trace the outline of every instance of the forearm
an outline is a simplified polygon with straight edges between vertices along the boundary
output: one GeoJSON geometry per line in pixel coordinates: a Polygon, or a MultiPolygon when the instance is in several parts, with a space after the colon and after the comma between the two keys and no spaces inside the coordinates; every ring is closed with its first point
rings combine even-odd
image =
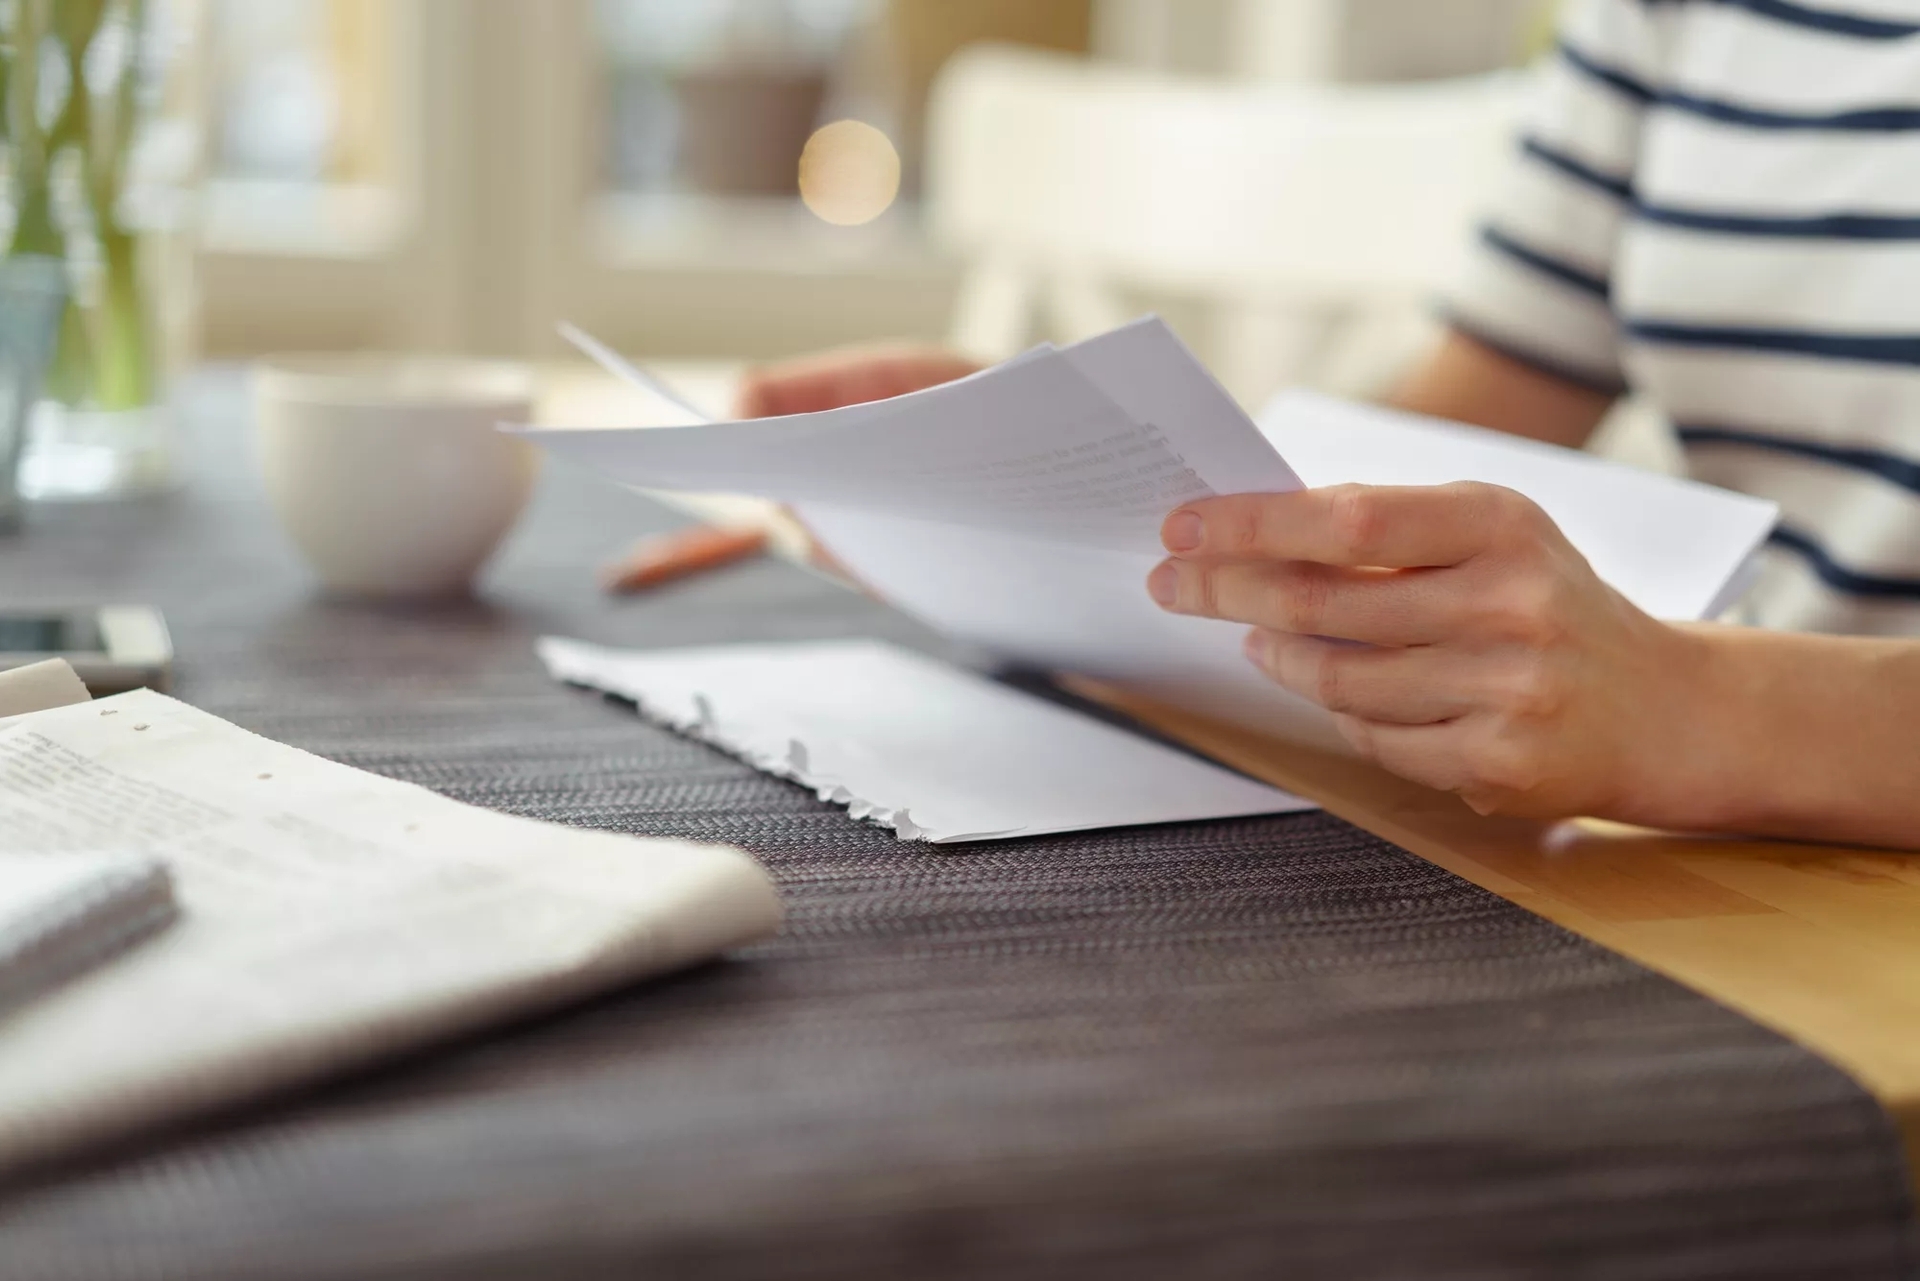
{"type": "Polygon", "coordinates": [[[1644,785],[1662,812],[1642,815],[1622,814],[1671,826],[1920,849],[1920,641],[1784,633],[1695,623],[1676,628],[1689,656],[1683,676],[1693,693],[1674,707],[1658,742],[1646,746],[1655,774],[1644,785]]]}
{"type": "Polygon", "coordinates": [[[1574,448],[1584,445],[1613,403],[1613,397],[1514,360],[1457,331],[1449,333],[1431,356],[1416,367],[1389,397],[1389,404],[1408,411],[1465,423],[1574,448]]]}

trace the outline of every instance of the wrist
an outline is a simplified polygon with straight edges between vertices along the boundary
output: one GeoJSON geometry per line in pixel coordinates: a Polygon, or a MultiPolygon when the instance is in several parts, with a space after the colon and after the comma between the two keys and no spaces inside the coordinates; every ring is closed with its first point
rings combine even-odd
{"type": "Polygon", "coordinates": [[[1793,634],[1711,624],[1659,624],[1663,633],[1638,645],[1640,680],[1631,682],[1634,716],[1621,708],[1624,786],[1613,793],[1605,816],[1659,828],[1920,847],[1920,798],[1914,786],[1913,763],[1920,708],[1920,646],[1909,640],[1793,634]]]}
{"type": "Polygon", "coordinates": [[[1624,739],[1624,785],[1616,791],[1610,816],[1642,825],[1682,830],[1718,830],[1741,821],[1755,783],[1754,747],[1767,741],[1761,726],[1749,723],[1761,701],[1745,648],[1737,643],[1737,630],[1713,624],[1669,623],[1647,620],[1656,629],[1643,649],[1645,675],[1636,694],[1640,715],[1627,718],[1633,729],[1624,739]]]}

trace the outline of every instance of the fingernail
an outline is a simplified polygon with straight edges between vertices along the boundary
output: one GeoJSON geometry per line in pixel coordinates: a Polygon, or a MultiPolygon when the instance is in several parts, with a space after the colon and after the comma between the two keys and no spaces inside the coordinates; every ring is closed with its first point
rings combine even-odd
{"type": "Polygon", "coordinates": [[[1177,590],[1177,570],[1171,563],[1163,562],[1152,571],[1147,580],[1147,590],[1157,604],[1164,608],[1170,608],[1175,602],[1177,590]]]}
{"type": "Polygon", "coordinates": [[[1247,658],[1257,664],[1264,665],[1271,647],[1271,640],[1264,631],[1256,629],[1248,632],[1243,640],[1243,650],[1247,658]]]}
{"type": "Polygon", "coordinates": [[[1195,550],[1202,545],[1204,534],[1203,521],[1199,515],[1190,511],[1177,511],[1168,517],[1163,525],[1163,544],[1169,551],[1182,552],[1195,550]]]}

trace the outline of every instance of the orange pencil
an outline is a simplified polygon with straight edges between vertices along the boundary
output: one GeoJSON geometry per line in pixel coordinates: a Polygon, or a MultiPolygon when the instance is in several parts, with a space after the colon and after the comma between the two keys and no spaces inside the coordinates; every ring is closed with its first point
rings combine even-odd
{"type": "Polygon", "coordinates": [[[644,590],[681,576],[715,568],[761,553],[768,540],[764,530],[700,525],[640,540],[627,554],[603,568],[600,577],[603,589],[617,594],[644,590]]]}

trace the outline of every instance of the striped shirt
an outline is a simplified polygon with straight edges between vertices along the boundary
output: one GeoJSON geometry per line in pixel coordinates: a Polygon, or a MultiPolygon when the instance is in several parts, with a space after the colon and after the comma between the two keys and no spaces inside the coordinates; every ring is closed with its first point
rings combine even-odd
{"type": "Polygon", "coordinates": [[[1920,0],[1573,0],[1556,54],[1545,66],[1508,186],[1487,225],[1452,317],[1461,329],[1516,357],[1598,388],[1642,394],[1673,421],[1695,478],[1777,501],[1784,514],[1747,609],[1763,625],[1807,630],[1920,635],[1920,0]]]}

